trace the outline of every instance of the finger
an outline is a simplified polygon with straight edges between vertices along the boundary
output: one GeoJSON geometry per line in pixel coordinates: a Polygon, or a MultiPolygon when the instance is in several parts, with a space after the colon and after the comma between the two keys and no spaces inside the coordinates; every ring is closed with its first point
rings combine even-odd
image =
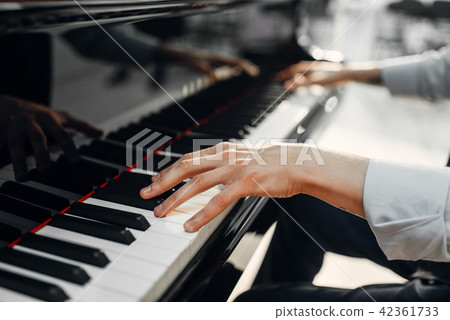
{"type": "Polygon", "coordinates": [[[244,72],[253,77],[254,77],[258,76],[260,72],[260,68],[254,64],[247,60],[243,59],[239,59],[236,61],[236,65],[241,68],[244,72]]]}
{"type": "Polygon", "coordinates": [[[170,196],[161,204],[154,209],[155,216],[159,217],[163,217],[165,216],[180,205],[200,193],[210,189],[215,186],[224,182],[229,174],[227,174],[225,166],[199,175],[194,177],[174,193],[170,196]],[[224,178],[224,174],[226,175],[224,178]]]}
{"type": "Polygon", "coordinates": [[[103,135],[103,131],[93,126],[87,122],[74,117],[70,114],[66,114],[65,116],[66,124],[67,126],[77,130],[78,131],[87,135],[87,136],[96,137],[103,135]]]}
{"type": "Polygon", "coordinates": [[[340,72],[320,72],[312,74],[308,76],[302,76],[300,75],[293,79],[286,81],[284,85],[287,90],[292,91],[296,90],[299,87],[305,86],[316,85],[327,86],[334,87],[343,83],[347,81],[347,77],[346,72],[342,71],[340,72]]]}
{"type": "Polygon", "coordinates": [[[26,153],[25,140],[20,129],[19,122],[14,118],[10,120],[8,130],[8,139],[9,151],[11,159],[13,166],[15,177],[17,181],[26,181],[27,177],[26,153]]]}
{"type": "Polygon", "coordinates": [[[21,118],[27,130],[30,141],[34,152],[36,163],[37,169],[42,172],[50,168],[50,158],[48,150],[47,141],[45,134],[39,124],[35,121],[33,117],[26,115],[21,118]]]}
{"type": "Polygon", "coordinates": [[[238,67],[244,71],[244,72],[253,77],[255,77],[259,75],[260,71],[259,67],[249,61],[245,59],[237,58],[231,58],[223,56],[217,56],[213,58],[212,59],[212,60],[215,64],[226,65],[233,67],[238,67]]]}
{"type": "Polygon", "coordinates": [[[294,91],[298,88],[304,86],[310,85],[309,80],[303,75],[298,75],[293,78],[284,82],[284,87],[285,89],[290,91],[294,91]]]}
{"type": "Polygon", "coordinates": [[[194,232],[199,230],[199,229],[221,213],[236,200],[241,198],[242,192],[241,188],[236,184],[232,184],[221,192],[212,198],[204,208],[187,221],[185,222],[184,227],[187,232],[194,232]]]}
{"type": "Polygon", "coordinates": [[[49,129],[51,134],[55,139],[63,151],[67,160],[70,162],[75,162],[79,160],[78,152],[70,134],[61,124],[58,120],[54,114],[50,114],[46,119],[47,128],[49,129]]]}
{"type": "Polygon", "coordinates": [[[212,155],[231,149],[235,148],[236,144],[226,142],[224,143],[220,143],[211,147],[199,150],[193,151],[195,152],[185,154],[173,164],[161,171],[156,175],[152,177],[152,182],[157,181],[161,176],[165,176],[169,172],[180,165],[180,162],[187,160],[194,159],[194,158],[198,160],[200,165],[202,160],[212,160],[204,157],[212,155]]]}
{"type": "Polygon", "coordinates": [[[302,74],[303,73],[308,74],[313,71],[311,70],[315,63],[318,63],[314,61],[304,61],[290,66],[283,70],[282,70],[275,75],[275,79],[281,81],[283,81],[289,79],[293,77],[298,73],[302,74]]]}
{"type": "Polygon", "coordinates": [[[212,67],[209,62],[208,62],[204,60],[194,59],[187,63],[192,67],[192,68],[200,72],[208,75],[212,73],[212,67]]]}
{"type": "Polygon", "coordinates": [[[152,198],[161,194],[185,180],[192,177],[213,169],[217,167],[218,163],[209,162],[209,164],[195,165],[194,159],[188,159],[180,162],[171,170],[164,174],[160,173],[160,177],[155,181],[148,187],[141,190],[139,195],[144,199],[148,199],[152,198]]]}

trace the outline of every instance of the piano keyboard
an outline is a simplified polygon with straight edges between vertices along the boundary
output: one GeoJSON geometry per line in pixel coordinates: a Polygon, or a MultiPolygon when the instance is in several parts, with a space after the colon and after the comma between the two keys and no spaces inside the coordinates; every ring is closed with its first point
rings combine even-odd
{"type": "Polygon", "coordinates": [[[53,153],[54,164],[50,172],[43,174],[30,170],[29,180],[23,183],[15,183],[11,164],[0,170],[0,293],[0,301],[155,301],[159,299],[205,243],[230,211],[231,207],[196,233],[185,233],[183,223],[203,207],[221,188],[215,187],[191,199],[177,208],[166,218],[158,219],[153,216],[153,208],[166,198],[173,190],[155,199],[147,200],[140,199],[139,190],[150,183],[150,172],[125,167],[126,140],[146,128],[174,137],[171,142],[171,164],[181,154],[191,151],[193,138],[248,139],[254,143],[262,138],[287,138],[318,105],[321,95],[303,91],[284,99],[266,112],[266,108],[284,92],[281,84],[261,81],[255,85],[248,77],[241,77],[220,83],[184,100],[182,104],[201,125],[197,126],[176,105],[172,105],[155,114],[143,115],[138,121],[111,132],[103,139],[96,139],[80,146],[81,162],[72,166],[53,153]]]}

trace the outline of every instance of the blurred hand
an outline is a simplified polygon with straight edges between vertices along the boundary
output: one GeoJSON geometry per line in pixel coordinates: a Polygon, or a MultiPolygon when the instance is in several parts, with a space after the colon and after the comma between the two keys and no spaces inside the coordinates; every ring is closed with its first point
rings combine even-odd
{"type": "Polygon", "coordinates": [[[223,56],[224,55],[208,55],[193,53],[189,53],[181,60],[188,66],[207,75],[209,75],[212,81],[218,81],[218,75],[213,71],[217,67],[226,66],[239,69],[251,76],[256,77],[259,73],[259,68],[248,60],[240,58],[223,56]]]}
{"type": "Polygon", "coordinates": [[[292,65],[276,74],[275,79],[280,81],[284,81],[284,88],[290,91],[293,91],[302,86],[317,85],[333,87],[343,85],[350,81],[355,81],[369,83],[380,83],[381,80],[380,71],[381,70],[372,65],[367,65],[359,67],[353,66],[346,66],[340,63],[335,63],[315,61],[305,61],[292,65]]]}
{"type": "Polygon", "coordinates": [[[16,178],[19,182],[25,180],[27,175],[26,155],[26,150],[27,142],[30,142],[34,153],[37,169],[43,171],[50,166],[50,159],[48,150],[47,137],[51,137],[57,142],[64,152],[68,160],[74,162],[79,158],[74,142],[66,128],[73,128],[89,136],[100,136],[102,131],[81,120],[76,118],[64,111],[53,110],[38,104],[6,96],[0,96],[0,124],[2,128],[1,136],[9,143],[9,150],[16,178]]]}
{"type": "Polygon", "coordinates": [[[140,193],[142,198],[149,199],[159,195],[188,178],[192,178],[154,210],[155,216],[164,217],[178,206],[192,197],[217,185],[223,185],[224,189],[210,200],[207,205],[184,224],[185,231],[195,232],[218,215],[236,200],[246,196],[279,197],[289,197],[302,191],[301,176],[301,169],[295,164],[303,145],[297,144],[286,146],[283,152],[280,146],[268,146],[258,149],[249,149],[245,146],[227,143],[221,143],[213,147],[185,155],[175,163],[152,178],[152,183],[149,187],[142,189],[140,193]],[[280,161],[282,153],[288,155],[285,162],[280,161]]]}
{"type": "Polygon", "coordinates": [[[225,56],[226,55],[212,55],[196,51],[183,51],[175,49],[165,45],[160,45],[159,49],[164,53],[164,56],[168,57],[195,70],[208,75],[213,82],[220,80],[215,72],[215,68],[223,66],[226,66],[238,69],[253,77],[257,76],[259,73],[259,68],[248,60],[242,58],[225,56]]]}

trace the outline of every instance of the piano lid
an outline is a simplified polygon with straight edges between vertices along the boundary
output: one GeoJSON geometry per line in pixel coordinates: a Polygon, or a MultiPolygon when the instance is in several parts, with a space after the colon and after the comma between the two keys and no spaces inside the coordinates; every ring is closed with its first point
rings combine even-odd
{"type": "MultiPolygon", "coordinates": [[[[102,24],[134,21],[201,13],[216,12],[237,5],[253,3],[259,1],[225,0],[186,0],[182,1],[164,0],[120,0],[116,1],[106,0],[54,1],[8,1],[0,0],[0,34],[21,31],[40,30],[70,25],[80,27],[87,26],[95,24],[94,20],[102,24]]],[[[276,2],[271,0],[258,2],[276,2]]],[[[276,1],[281,4],[286,1],[276,1]]]]}

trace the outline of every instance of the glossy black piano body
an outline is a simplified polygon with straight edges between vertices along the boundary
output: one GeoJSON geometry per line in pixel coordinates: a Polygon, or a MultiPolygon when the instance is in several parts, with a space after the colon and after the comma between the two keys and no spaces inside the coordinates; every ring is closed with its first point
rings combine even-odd
{"type": "MultiPolygon", "coordinates": [[[[203,136],[224,139],[245,137],[244,122],[241,128],[229,131],[202,123],[207,130],[200,130],[174,101],[179,101],[196,120],[210,119],[214,124],[215,117],[229,121],[225,115],[228,110],[243,108],[245,99],[253,99],[270,86],[273,73],[298,60],[311,58],[295,42],[293,21],[297,1],[212,1],[82,1],[78,4],[70,1],[48,2],[0,3],[0,63],[2,67],[0,94],[10,95],[67,110],[79,117],[97,124],[102,124],[108,141],[81,143],[80,151],[83,156],[119,163],[123,166],[124,141],[147,125],[175,134],[181,132],[189,142],[192,138],[191,130],[203,136]],[[135,52],[135,47],[119,41],[125,52],[112,39],[131,27],[155,40],[186,50],[200,49],[210,52],[244,56],[261,67],[261,75],[254,79],[242,74],[234,76],[217,84],[211,84],[205,76],[156,54],[147,61],[135,52]],[[174,125],[167,129],[167,110],[170,110],[174,125]],[[106,46],[95,49],[90,46],[98,41],[106,46]],[[280,22],[284,23],[282,30],[273,30],[280,22]],[[144,72],[136,62],[144,66],[153,79],[144,72]],[[138,57],[133,62],[127,54],[138,57]]],[[[186,301],[205,300],[204,294],[213,278],[219,276],[221,267],[245,233],[260,220],[259,215],[267,199],[246,198],[239,201],[183,270],[158,299],[164,301],[186,301]]],[[[279,84],[275,84],[275,94],[265,97],[256,113],[252,113],[247,121],[254,120],[284,92],[279,84]]],[[[303,128],[308,129],[322,109],[315,108],[300,120],[303,128]]],[[[299,135],[294,126],[288,136],[300,140],[307,136],[308,130],[299,135]]],[[[187,149],[185,140],[183,145],[173,143],[174,152],[182,153],[187,149]]],[[[2,151],[2,166],[9,164],[6,146],[2,151]]],[[[239,119],[239,112],[232,116],[239,119]]]]}

